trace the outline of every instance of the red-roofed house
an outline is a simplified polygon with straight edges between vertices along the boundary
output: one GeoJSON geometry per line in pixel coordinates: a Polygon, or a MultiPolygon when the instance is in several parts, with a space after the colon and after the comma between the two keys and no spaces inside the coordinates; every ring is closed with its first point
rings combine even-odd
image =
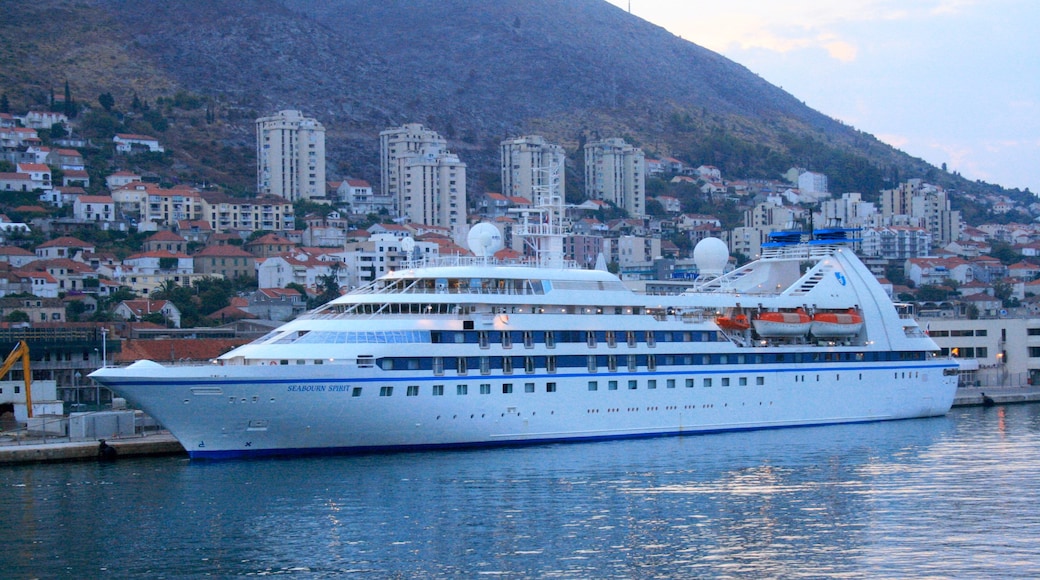
{"type": "Polygon", "coordinates": [[[244,249],[259,258],[265,258],[275,256],[292,251],[296,248],[296,244],[284,237],[274,234],[266,234],[243,245],[244,249]]]}
{"type": "Polygon", "coordinates": [[[51,187],[51,170],[47,165],[38,163],[17,163],[17,173],[29,174],[33,189],[39,188],[44,189],[51,187]]]}
{"type": "Polygon", "coordinates": [[[291,320],[306,310],[306,299],[297,290],[288,288],[261,288],[248,297],[248,306],[241,308],[260,318],[282,321],[291,320]]]}
{"type": "Polygon", "coordinates": [[[70,258],[81,252],[95,252],[96,246],[73,237],[64,236],[43,243],[36,247],[35,252],[36,256],[41,259],[70,258]]]}
{"type": "Polygon", "coordinates": [[[203,249],[192,256],[194,263],[195,272],[201,274],[219,275],[229,279],[256,276],[256,257],[239,247],[227,245],[223,246],[210,246],[203,249]]]}
{"type": "Polygon", "coordinates": [[[60,123],[67,127],[68,123],[68,117],[63,113],[48,111],[28,111],[21,119],[24,126],[35,129],[49,129],[56,123],[60,123]]]}
{"type": "Polygon", "coordinates": [[[29,174],[13,172],[0,172],[0,191],[5,191],[28,192],[34,189],[33,183],[29,174]]]}
{"type": "Polygon", "coordinates": [[[120,170],[106,177],[106,184],[109,190],[115,190],[126,186],[134,182],[141,182],[141,177],[140,176],[131,172],[123,170],[120,170]]]}
{"type": "Polygon", "coordinates": [[[147,238],[143,243],[143,249],[146,251],[155,251],[164,250],[177,253],[183,253],[187,252],[187,240],[177,234],[167,230],[160,230],[147,238]]]}
{"type": "Polygon", "coordinates": [[[35,254],[17,246],[0,246],[0,262],[9,264],[14,268],[21,268],[38,259],[35,254]]]}
{"type": "Polygon", "coordinates": [[[181,312],[173,303],[165,300],[129,300],[120,302],[113,310],[113,314],[129,321],[139,321],[156,314],[161,316],[175,327],[179,329],[181,321],[181,312]]]}
{"type": "Polygon", "coordinates": [[[59,285],[57,280],[47,272],[19,270],[14,273],[18,275],[23,279],[28,280],[33,295],[46,298],[57,298],[59,293],[59,285]]]}
{"type": "Polygon", "coordinates": [[[84,170],[65,170],[62,180],[62,186],[72,186],[89,187],[90,183],[89,173],[84,170]]]}
{"type": "Polygon", "coordinates": [[[919,287],[923,285],[941,285],[946,279],[952,279],[960,284],[964,284],[974,280],[974,273],[969,262],[955,256],[954,258],[912,258],[905,261],[904,270],[907,279],[912,280],[919,287]]]}

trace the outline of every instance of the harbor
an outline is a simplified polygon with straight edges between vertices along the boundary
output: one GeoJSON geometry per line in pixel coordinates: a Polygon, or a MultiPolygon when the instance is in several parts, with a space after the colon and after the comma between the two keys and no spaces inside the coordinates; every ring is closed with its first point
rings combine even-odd
{"type": "MultiPolygon", "coordinates": [[[[0,432],[0,465],[95,460],[99,460],[99,439],[74,439],[69,437],[26,433],[22,431],[0,432]]],[[[123,458],[174,455],[186,455],[184,448],[167,430],[137,429],[135,433],[121,436],[117,434],[104,440],[115,450],[115,458],[123,458]]],[[[963,386],[958,388],[952,407],[966,407],[1031,403],[1040,402],[1040,387],[1029,385],[1017,386],[963,386]]]]}

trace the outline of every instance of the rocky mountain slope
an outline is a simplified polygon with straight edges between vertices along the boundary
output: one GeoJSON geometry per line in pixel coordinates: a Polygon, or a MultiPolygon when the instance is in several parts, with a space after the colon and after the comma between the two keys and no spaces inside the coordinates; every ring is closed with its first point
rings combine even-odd
{"type": "MultiPolygon", "coordinates": [[[[378,131],[404,122],[421,122],[442,133],[469,166],[475,187],[495,186],[498,142],[506,137],[537,132],[575,152],[586,139],[622,135],[654,155],[672,155],[720,166],[729,176],[769,176],[788,162],[831,173],[834,189],[870,191],[900,178],[932,176],[957,187],[958,180],[815,111],[743,67],[600,0],[411,0],[405,3],[356,0],[37,0],[5,3],[0,25],[0,90],[8,93],[13,107],[37,106],[67,79],[79,99],[96,107],[98,94],[109,92],[124,108],[134,95],[148,100],[182,91],[204,97],[217,116],[212,126],[193,132],[198,122],[173,122],[174,151],[202,143],[212,148],[236,149],[232,170],[252,179],[253,118],[284,108],[297,108],[318,119],[327,127],[330,167],[335,173],[373,179],[378,175],[378,131]]],[[[188,175],[204,175],[208,156],[197,152],[180,160],[188,175]]]]}

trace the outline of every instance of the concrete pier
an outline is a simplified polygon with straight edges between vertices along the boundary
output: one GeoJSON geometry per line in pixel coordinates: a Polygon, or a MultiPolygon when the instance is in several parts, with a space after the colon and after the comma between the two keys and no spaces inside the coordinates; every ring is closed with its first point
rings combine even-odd
{"type": "Polygon", "coordinates": [[[953,405],[954,407],[965,406],[980,406],[984,404],[983,395],[992,399],[994,404],[1007,404],[1040,402],[1040,388],[1030,385],[1007,387],[989,385],[991,386],[974,386],[958,388],[953,405]]]}
{"type": "MultiPolygon", "coordinates": [[[[67,438],[51,438],[47,440],[34,438],[30,440],[7,441],[0,439],[0,465],[27,463],[86,460],[98,460],[99,440],[71,441],[67,438]]],[[[182,446],[173,436],[166,432],[162,432],[143,436],[114,439],[106,439],[107,444],[114,448],[117,453],[116,459],[126,457],[186,454],[182,446]]]]}

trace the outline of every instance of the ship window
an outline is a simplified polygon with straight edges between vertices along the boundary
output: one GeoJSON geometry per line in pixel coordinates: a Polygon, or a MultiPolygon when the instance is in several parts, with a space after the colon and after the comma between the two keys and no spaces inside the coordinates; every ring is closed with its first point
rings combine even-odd
{"type": "Polygon", "coordinates": [[[650,379],[647,383],[647,389],[656,389],[657,387],[657,381],[654,379],[650,379]]]}
{"type": "Polygon", "coordinates": [[[432,388],[432,395],[437,396],[443,396],[444,394],[444,385],[433,385],[432,388]]]}
{"type": "Polygon", "coordinates": [[[502,386],[502,393],[504,394],[508,394],[513,392],[513,385],[510,383],[503,383],[502,386]]]}
{"type": "Polygon", "coordinates": [[[393,388],[392,386],[382,386],[384,387],[380,387],[380,396],[383,397],[387,397],[392,396],[393,388]]]}
{"type": "Polygon", "coordinates": [[[457,384],[456,390],[456,394],[459,395],[466,395],[468,392],[468,385],[464,384],[457,384]]]}
{"type": "Polygon", "coordinates": [[[608,355],[607,360],[608,372],[617,372],[617,360],[615,355],[608,355]]]}
{"type": "Polygon", "coordinates": [[[467,374],[467,359],[464,357],[457,357],[457,370],[458,374],[467,374]]]}
{"type": "Polygon", "coordinates": [[[666,388],[673,389],[675,388],[675,379],[667,379],[666,382],[666,388]]]}
{"type": "Polygon", "coordinates": [[[596,348],[596,337],[594,331],[587,331],[586,336],[587,346],[591,348],[596,348]]]}
{"type": "Polygon", "coordinates": [[[587,355],[587,368],[588,372],[597,372],[597,363],[595,355],[587,355]]]}
{"type": "Polygon", "coordinates": [[[280,360],[280,365],[288,365],[290,361],[282,359],[284,360],[280,360]]]}
{"type": "Polygon", "coordinates": [[[546,392],[549,393],[556,392],[557,388],[557,386],[555,382],[547,382],[546,387],[546,392]]]}
{"type": "Polygon", "coordinates": [[[513,364],[512,357],[502,357],[502,372],[505,374],[511,374],[513,371],[513,364]]]}
{"type": "Polygon", "coordinates": [[[534,345],[533,334],[531,331],[523,331],[523,340],[525,348],[533,348],[534,345]]]}
{"type": "MultiPolygon", "coordinates": [[[[712,387],[712,378],[704,378],[702,382],[702,386],[705,387],[712,387]]],[[[687,380],[692,382],[692,378],[687,380]]],[[[689,385],[687,386],[691,386],[693,385],[689,385]]]]}
{"type": "Polygon", "coordinates": [[[607,346],[611,348],[616,347],[616,342],[615,331],[606,331],[606,338],[607,346]]]}
{"type": "Polygon", "coordinates": [[[501,338],[502,348],[511,348],[512,344],[512,339],[510,331],[502,332],[501,338]]]}
{"type": "Polygon", "coordinates": [[[557,365],[555,356],[550,355],[546,357],[546,370],[551,373],[555,373],[557,365]]]}
{"type": "Polygon", "coordinates": [[[491,387],[490,383],[482,383],[479,388],[480,394],[490,394],[490,391],[491,387]]]}
{"type": "Polygon", "coordinates": [[[351,392],[352,397],[360,397],[362,393],[362,387],[354,387],[352,390],[352,394],[351,392]]]}
{"type": "Polygon", "coordinates": [[[760,376],[759,376],[757,377],[756,378],[756,385],[760,386],[764,385],[764,377],[760,376]]]}
{"type": "Polygon", "coordinates": [[[545,335],[545,346],[548,348],[555,348],[556,338],[555,331],[548,331],[545,335]]]}
{"type": "Polygon", "coordinates": [[[747,386],[747,378],[745,377],[739,377],[738,382],[739,386],[747,386]]]}
{"type": "Polygon", "coordinates": [[[480,348],[489,348],[489,344],[488,333],[485,331],[479,331],[478,337],[480,348]]]}
{"type": "Polygon", "coordinates": [[[442,357],[434,357],[432,360],[432,367],[434,374],[439,376],[444,374],[444,362],[442,357]]]}
{"type": "Polygon", "coordinates": [[[528,382],[524,384],[524,392],[527,393],[534,393],[535,391],[535,383],[532,382],[528,382]]]}
{"type": "Polygon", "coordinates": [[[636,355],[627,355],[627,370],[630,372],[635,372],[637,369],[637,359],[636,355]]]}
{"type": "Polygon", "coordinates": [[[647,367],[648,371],[656,371],[657,366],[656,363],[656,355],[651,354],[647,356],[647,367]]]}
{"type": "Polygon", "coordinates": [[[526,356],[524,360],[525,373],[535,373],[535,366],[534,357],[526,356]]]}
{"type": "Polygon", "coordinates": [[[656,339],[654,331],[647,331],[645,337],[646,343],[648,347],[656,347],[656,339]]]}
{"type": "Polygon", "coordinates": [[[617,390],[618,388],[618,382],[615,380],[611,380],[609,381],[608,382],[608,390],[617,390]]]}
{"type": "Polygon", "coordinates": [[[721,386],[726,387],[730,386],[730,378],[726,377],[725,377],[721,379],[721,386]]]}
{"type": "Polygon", "coordinates": [[[410,385],[407,387],[406,396],[410,397],[414,396],[418,396],[419,392],[419,386],[415,385],[410,385]]]}
{"type": "Polygon", "coordinates": [[[628,383],[628,389],[631,390],[636,390],[637,388],[637,380],[629,380],[628,383]]]}
{"type": "Polygon", "coordinates": [[[490,374],[490,357],[482,356],[480,359],[480,370],[481,374],[490,374]]]}
{"type": "Polygon", "coordinates": [[[591,391],[597,391],[598,389],[598,382],[596,381],[588,381],[588,390],[591,391]]]}
{"type": "Polygon", "coordinates": [[[296,362],[297,365],[304,365],[306,364],[306,360],[301,359],[297,359],[296,362]]]}
{"type": "Polygon", "coordinates": [[[636,338],[636,333],[633,331],[627,331],[626,334],[627,345],[630,347],[635,347],[637,343],[636,338]]]}

